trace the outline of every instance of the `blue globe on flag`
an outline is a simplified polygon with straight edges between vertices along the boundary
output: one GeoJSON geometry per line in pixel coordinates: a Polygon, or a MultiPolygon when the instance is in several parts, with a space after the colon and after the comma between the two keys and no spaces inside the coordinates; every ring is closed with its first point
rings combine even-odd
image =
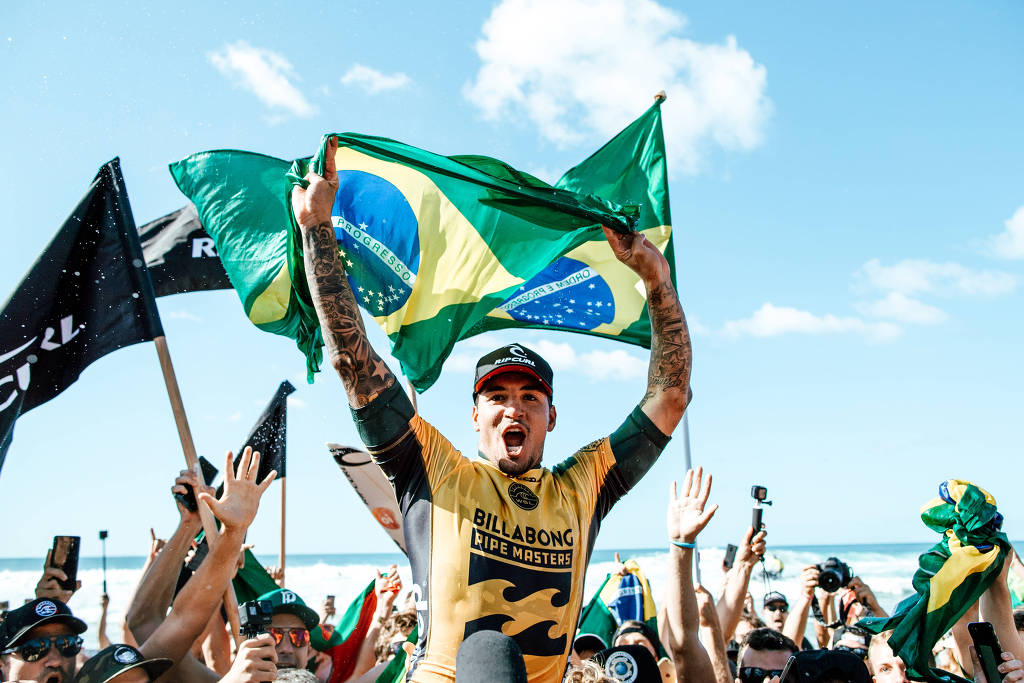
{"type": "Polygon", "coordinates": [[[499,308],[516,320],[537,325],[589,331],[604,323],[612,323],[615,315],[615,305],[611,289],[594,268],[580,261],[563,256],[520,287],[499,308]]]}

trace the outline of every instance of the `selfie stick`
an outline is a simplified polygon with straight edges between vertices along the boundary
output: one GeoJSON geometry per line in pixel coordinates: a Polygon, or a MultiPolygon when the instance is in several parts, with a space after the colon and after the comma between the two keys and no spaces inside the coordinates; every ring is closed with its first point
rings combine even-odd
{"type": "MultiPolygon", "coordinates": [[[[688,422],[688,414],[684,411],[683,418],[683,430],[684,462],[686,470],[692,469],[692,465],[690,445],[689,429],[688,422]]],[[[700,563],[699,547],[694,546],[694,574],[697,585],[701,584],[700,563]]]]}
{"type": "Polygon", "coordinates": [[[102,542],[102,560],[103,582],[103,593],[107,594],[106,566],[106,540],[108,536],[108,530],[99,530],[99,538],[102,542]]]}

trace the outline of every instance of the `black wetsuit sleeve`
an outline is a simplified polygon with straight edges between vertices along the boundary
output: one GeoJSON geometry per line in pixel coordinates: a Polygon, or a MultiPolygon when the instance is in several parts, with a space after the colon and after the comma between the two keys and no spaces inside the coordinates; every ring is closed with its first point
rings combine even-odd
{"type": "Polygon", "coordinates": [[[608,473],[600,491],[597,512],[601,517],[641,479],[654,464],[671,438],[661,432],[641,409],[638,405],[619,427],[609,436],[609,445],[615,458],[615,464],[608,473]]]}
{"type": "Polygon", "coordinates": [[[410,432],[410,420],[415,416],[415,410],[402,387],[397,382],[385,390],[367,405],[351,409],[352,414],[359,436],[371,454],[375,455],[389,449],[410,432]]]}

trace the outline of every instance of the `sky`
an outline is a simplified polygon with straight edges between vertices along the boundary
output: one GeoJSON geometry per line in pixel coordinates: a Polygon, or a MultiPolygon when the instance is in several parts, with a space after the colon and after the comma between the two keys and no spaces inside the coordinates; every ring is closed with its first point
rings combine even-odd
{"type": "MultiPolygon", "coordinates": [[[[484,153],[553,182],[646,109],[659,89],[669,96],[663,106],[679,292],[692,332],[694,399],[688,411],[692,459],[714,474],[713,501],[722,506],[700,540],[713,546],[739,541],[750,520],[750,485],[765,485],[774,504],[764,515],[771,545],[931,541],[917,513],[945,478],[968,479],[995,494],[1012,538],[1024,528],[1024,498],[1018,495],[1021,470],[1024,306],[1024,47],[1018,37],[1024,11],[1020,3],[679,3],[648,0],[501,0],[497,2],[360,3],[60,3],[0,5],[0,96],[5,153],[0,160],[0,296],[7,297],[80,199],[100,165],[119,155],[137,224],[183,206],[166,165],[197,151],[234,147],[288,159],[312,154],[324,132],[350,131],[391,137],[442,154],[484,153]]],[[[98,529],[108,529],[110,555],[141,555],[148,547],[150,527],[166,538],[177,520],[168,489],[184,462],[152,343],[120,350],[96,362],[62,395],[19,418],[0,478],[1,557],[43,557],[55,534],[82,535],[84,555],[99,555],[98,529]]],[[[330,458],[324,442],[358,443],[340,380],[328,372],[306,385],[303,358],[290,340],[261,332],[249,324],[233,291],[166,296],[158,302],[197,448],[216,464],[242,440],[283,378],[299,388],[288,402],[287,548],[289,553],[387,552],[393,548],[330,458]]],[[[548,438],[544,463],[550,466],[618,425],[644,394],[647,351],[612,341],[555,333],[506,331],[459,342],[437,385],[419,397],[419,410],[465,453],[475,453],[469,389],[476,357],[501,344],[520,341],[544,354],[555,368],[558,425],[548,438]]],[[[606,519],[597,548],[663,547],[668,482],[684,475],[684,437],[679,429],[655,467],[606,519]]],[[[272,485],[249,535],[259,554],[278,552],[280,485],[272,485]]],[[[388,341],[369,320],[372,343],[383,353],[388,341]]]]}

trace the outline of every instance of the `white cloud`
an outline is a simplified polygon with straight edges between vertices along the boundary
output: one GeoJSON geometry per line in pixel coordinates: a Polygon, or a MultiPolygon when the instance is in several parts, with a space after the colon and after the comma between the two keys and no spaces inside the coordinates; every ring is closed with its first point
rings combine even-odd
{"type": "Polygon", "coordinates": [[[989,242],[990,251],[996,256],[1007,259],[1024,259],[1024,205],[1016,210],[1011,218],[1004,222],[1005,231],[992,237],[989,242]]]}
{"type": "Polygon", "coordinates": [[[268,107],[275,111],[306,118],[315,114],[317,110],[296,87],[293,82],[297,77],[291,63],[282,56],[270,50],[254,47],[242,40],[232,44],[226,44],[222,48],[207,55],[210,62],[220,73],[240,87],[253,93],[268,107]]]}
{"type": "Polygon", "coordinates": [[[352,85],[360,87],[370,95],[399,89],[409,86],[412,82],[406,74],[399,72],[391,74],[386,74],[367,66],[356,63],[341,77],[341,82],[345,85],[352,85]]]}
{"type": "Polygon", "coordinates": [[[308,407],[308,403],[304,400],[293,395],[288,397],[287,403],[289,407],[299,409],[304,409],[308,407]]]}
{"type": "Polygon", "coordinates": [[[765,338],[791,333],[812,334],[856,333],[876,342],[890,341],[900,336],[902,330],[895,324],[884,322],[868,322],[856,317],[842,317],[831,314],[819,316],[809,312],[789,307],[778,307],[767,301],[751,317],[727,322],[723,328],[723,333],[730,337],[751,336],[765,338]]]}
{"type": "Polygon", "coordinates": [[[882,318],[912,324],[938,324],[948,319],[948,315],[940,309],[929,305],[898,292],[891,292],[882,299],[872,303],[859,303],[854,305],[860,313],[869,317],[882,318]]]}
{"type": "Polygon", "coordinates": [[[891,266],[883,266],[878,259],[872,259],[863,265],[856,274],[861,283],[883,291],[911,295],[923,293],[977,295],[998,295],[1012,292],[1017,284],[1017,279],[1009,273],[989,270],[973,270],[955,262],[938,263],[920,259],[905,259],[891,266]]]}
{"type": "Polygon", "coordinates": [[[663,89],[669,94],[663,112],[670,161],[693,173],[699,168],[702,150],[711,142],[728,149],[748,149],[758,145],[772,104],[765,94],[767,70],[730,36],[720,43],[701,43],[682,37],[687,17],[652,0],[501,0],[484,24],[475,48],[482,63],[473,81],[464,86],[464,95],[491,121],[516,121],[526,116],[546,139],[560,144],[579,143],[588,138],[612,136],[650,104],[655,93],[663,89]]]}

